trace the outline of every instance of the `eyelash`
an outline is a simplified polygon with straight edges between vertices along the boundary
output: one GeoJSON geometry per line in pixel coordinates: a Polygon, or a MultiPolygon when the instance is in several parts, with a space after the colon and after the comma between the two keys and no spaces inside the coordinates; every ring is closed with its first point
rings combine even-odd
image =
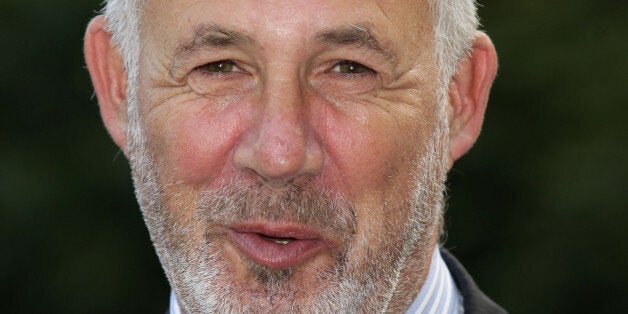
{"type": "Polygon", "coordinates": [[[234,61],[227,59],[217,61],[208,63],[200,66],[195,69],[206,75],[215,76],[222,76],[226,75],[230,73],[239,72],[243,72],[234,61]],[[208,69],[211,67],[217,67],[217,69],[213,70],[208,69]],[[226,66],[226,71],[225,69],[226,66]]]}
{"type": "MultiPolygon", "coordinates": [[[[369,67],[358,62],[347,60],[341,60],[334,63],[330,70],[334,74],[346,78],[354,78],[377,74],[377,72],[369,67]]],[[[243,72],[234,61],[229,59],[222,60],[211,62],[200,66],[195,69],[205,75],[214,76],[223,76],[232,73],[243,72]]]]}
{"type": "Polygon", "coordinates": [[[342,60],[335,63],[331,70],[337,74],[349,77],[356,76],[361,76],[371,74],[377,74],[377,72],[367,66],[357,62],[348,60],[342,60]],[[343,72],[341,67],[345,67],[345,70],[351,71],[353,72],[343,72]]]}

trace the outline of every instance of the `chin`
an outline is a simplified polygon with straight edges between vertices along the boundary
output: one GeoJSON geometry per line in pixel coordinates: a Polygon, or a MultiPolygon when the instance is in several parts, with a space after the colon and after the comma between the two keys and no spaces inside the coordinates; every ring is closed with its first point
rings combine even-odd
{"type": "MultiPolygon", "coordinates": [[[[300,266],[273,269],[251,261],[239,262],[235,263],[224,258],[227,254],[221,251],[215,251],[205,256],[201,262],[197,260],[192,263],[185,263],[191,267],[181,267],[167,271],[169,279],[179,298],[180,305],[191,313],[216,313],[271,312],[275,313],[294,312],[341,312],[357,310],[358,296],[363,288],[347,275],[347,267],[343,265],[310,265],[315,262],[300,266]]],[[[192,259],[200,256],[194,253],[192,259]]],[[[211,249],[211,245],[205,248],[211,249]]]]}

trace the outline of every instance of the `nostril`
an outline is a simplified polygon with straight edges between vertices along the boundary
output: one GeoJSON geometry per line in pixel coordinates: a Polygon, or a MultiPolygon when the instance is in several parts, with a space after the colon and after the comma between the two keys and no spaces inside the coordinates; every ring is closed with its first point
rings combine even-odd
{"type": "Polygon", "coordinates": [[[319,149],[311,150],[304,145],[300,148],[296,149],[295,147],[287,148],[280,145],[270,146],[271,145],[263,146],[254,145],[253,147],[244,145],[240,145],[236,150],[233,157],[235,166],[238,170],[254,173],[262,178],[269,184],[275,187],[282,187],[297,178],[304,175],[313,175],[317,174],[321,171],[322,159],[319,149]]]}

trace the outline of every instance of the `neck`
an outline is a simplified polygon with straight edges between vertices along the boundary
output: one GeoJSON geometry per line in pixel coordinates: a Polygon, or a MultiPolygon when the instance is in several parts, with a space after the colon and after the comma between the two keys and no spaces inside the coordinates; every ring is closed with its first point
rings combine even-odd
{"type": "Polygon", "coordinates": [[[425,282],[429,272],[432,258],[437,241],[439,227],[437,223],[432,232],[425,234],[430,239],[427,241],[419,241],[416,246],[412,254],[408,257],[400,274],[400,280],[394,292],[386,312],[391,313],[404,313],[410,306],[417,296],[425,282]]]}

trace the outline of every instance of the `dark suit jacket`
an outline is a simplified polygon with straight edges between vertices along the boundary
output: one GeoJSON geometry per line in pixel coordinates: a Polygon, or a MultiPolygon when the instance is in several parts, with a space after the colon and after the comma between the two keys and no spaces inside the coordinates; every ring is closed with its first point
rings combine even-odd
{"type": "Polygon", "coordinates": [[[465,314],[484,313],[490,314],[507,313],[504,309],[491,300],[480,290],[466,270],[454,256],[445,249],[441,249],[441,255],[451,274],[463,298],[465,314]]]}

